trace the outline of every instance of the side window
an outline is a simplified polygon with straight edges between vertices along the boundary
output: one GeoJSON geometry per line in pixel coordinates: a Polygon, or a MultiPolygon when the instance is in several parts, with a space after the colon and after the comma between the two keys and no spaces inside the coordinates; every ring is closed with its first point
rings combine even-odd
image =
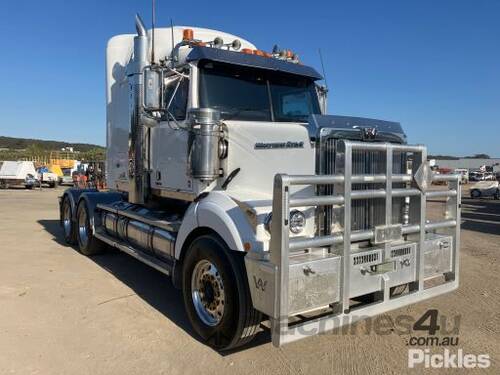
{"type": "Polygon", "coordinates": [[[167,105],[170,103],[168,110],[173,117],[177,120],[184,120],[186,116],[187,103],[188,99],[189,83],[189,79],[181,77],[171,77],[170,83],[168,82],[165,92],[165,100],[167,105]]]}
{"type": "Polygon", "coordinates": [[[295,116],[307,116],[311,113],[311,109],[309,107],[310,100],[305,96],[309,94],[308,92],[300,92],[296,93],[283,94],[282,98],[282,112],[286,117],[295,116]]]}

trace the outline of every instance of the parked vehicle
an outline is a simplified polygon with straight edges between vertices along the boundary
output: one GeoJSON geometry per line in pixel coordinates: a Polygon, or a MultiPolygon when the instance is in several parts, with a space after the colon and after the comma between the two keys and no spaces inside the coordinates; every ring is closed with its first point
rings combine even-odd
{"type": "Polygon", "coordinates": [[[469,182],[469,170],[467,169],[457,168],[459,169],[455,169],[454,172],[455,174],[459,174],[461,177],[461,182],[464,184],[468,184],[469,182]]]}
{"type": "Polygon", "coordinates": [[[484,174],[484,181],[496,181],[496,177],[492,172],[488,172],[484,174]]]}
{"type": "Polygon", "coordinates": [[[62,168],[63,176],[59,178],[59,184],[62,185],[67,185],[72,186],[74,185],[73,176],[73,170],[70,168],[62,168]]]}
{"type": "Polygon", "coordinates": [[[201,28],[167,28],[148,33],[140,18],[136,18],[137,35],[116,35],[107,44],[107,144],[106,177],[108,193],[92,189],[67,189],[60,200],[61,221],[66,242],[77,245],[82,254],[90,256],[101,252],[106,243],[171,276],[174,285],[182,290],[187,317],[200,338],[213,347],[224,351],[248,343],[260,329],[262,320],[269,320],[273,344],[277,346],[451,291],[458,287],[460,175],[433,175],[426,160],[427,148],[408,144],[400,123],[365,118],[326,115],[326,89],[318,83],[322,77],[314,68],[300,63],[293,52],[276,47],[269,53],[232,34],[201,28]],[[445,221],[427,222],[424,210],[426,199],[447,196],[445,221]],[[449,181],[447,189],[430,190],[432,181],[449,181]],[[412,170],[407,174],[407,162],[411,153],[412,170]]]}
{"type": "Polygon", "coordinates": [[[474,171],[469,174],[469,177],[470,181],[478,182],[479,181],[492,181],[496,180],[496,178],[494,174],[490,172],[474,171]]]}
{"type": "Polygon", "coordinates": [[[41,184],[45,184],[52,188],[54,188],[58,186],[59,176],[55,173],[50,170],[47,166],[43,166],[38,168],[37,173],[38,171],[38,180],[39,180],[41,184]]]}
{"type": "Polygon", "coordinates": [[[472,198],[489,197],[494,197],[494,199],[499,199],[500,195],[499,182],[495,180],[496,181],[491,181],[482,181],[478,182],[472,186],[470,190],[470,194],[472,198]]]}
{"type": "Polygon", "coordinates": [[[33,162],[25,161],[4,161],[0,168],[0,187],[3,188],[16,187],[23,186],[30,189],[38,183],[37,174],[33,162]]]}

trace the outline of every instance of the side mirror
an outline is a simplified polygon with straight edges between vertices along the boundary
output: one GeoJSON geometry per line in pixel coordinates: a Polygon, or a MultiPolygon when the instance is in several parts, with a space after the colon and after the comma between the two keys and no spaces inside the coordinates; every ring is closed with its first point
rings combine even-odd
{"type": "Polygon", "coordinates": [[[326,86],[318,85],[316,85],[316,89],[318,96],[321,114],[326,115],[327,113],[327,98],[328,90],[326,86]]]}
{"type": "Polygon", "coordinates": [[[163,88],[163,73],[160,71],[149,69],[148,68],[143,71],[143,80],[144,78],[143,87],[144,92],[143,95],[143,107],[146,112],[157,112],[163,110],[162,96],[163,88]]]}

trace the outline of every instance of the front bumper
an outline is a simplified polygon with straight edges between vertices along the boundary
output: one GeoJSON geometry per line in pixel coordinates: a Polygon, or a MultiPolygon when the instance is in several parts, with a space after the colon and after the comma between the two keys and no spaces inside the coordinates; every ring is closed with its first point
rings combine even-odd
{"type": "Polygon", "coordinates": [[[323,176],[299,176],[277,175],[275,180],[273,206],[273,220],[270,250],[267,254],[249,253],[245,259],[250,288],[254,307],[270,317],[273,344],[277,346],[338,327],[366,317],[375,315],[453,290],[458,286],[458,265],[460,206],[460,176],[431,175],[426,160],[426,149],[422,146],[395,145],[386,143],[367,143],[343,141],[343,174],[323,176]],[[384,233],[384,227],[360,231],[351,231],[351,200],[384,198],[386,203],[386,230],[399,225],[392,223],[392,197],[410,197],[409,223],[400,226],[395,236],[380,239],[378,233],[384,233]],[[343,230],[330,235],[298,239],[289,237],[288,216],[290,208],[300,206],[317,206],[335,204],[343,208],[343,230]],[[370,149],[385,150],[387,157],[387,165],[392,166],[392,151],[413,153],[413,170],[411,174],[395,175],[389,167],[385,175],[352,175],[351,160],[352,149],[370,149]],[[333,184],[336,195],[295,199],[290,196],[290,185],[333,184]],[[445,220],[430,223],[426,220],[427,202],[429,198],[445,198],[445,220]],[[352,184],[365,184],[385,182],[385,190],[352,190],[352,184]],[[449,190],[430,191],[431,180],[449,182],[449,190]],[[394,289],[401,286],[408,286],[408,294],[396,296],[394,289]],[[408,186],[402,189],[393,189],[392,182],[406,182],[408,186]],[[370,295],[373,302],[356,305],[356,301],[370,295]],[[427,283],[441,275],[440,283],[427,283]],[[314,317],[313,311],[319,312],[321,317],[314,317]]]}

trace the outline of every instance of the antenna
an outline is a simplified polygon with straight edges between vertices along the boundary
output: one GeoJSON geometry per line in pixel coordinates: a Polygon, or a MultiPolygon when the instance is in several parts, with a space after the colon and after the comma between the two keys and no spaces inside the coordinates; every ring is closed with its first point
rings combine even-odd
{"type": "Polygon", "coordinates": [[[322,68],[323,78],[325,83],[325,87],[328,92],[328,85],[327,80],[326,73],[324,65],[322,53],[321,48],[318,49],[321,64],[322,68]]]}
{"type": "Polygon", "coordinates": [[[173,50],[174,47],[174,37],[173,22],[172,18],[170,18],[171,34],[171,44],[173,50]]]}
{"type": "Polygon", "coordinates": [[[174,35],[173,22],[172,18],[170,18],[171,36],[171,52],[172,50],[170,57],[171,66],[174,67],[175,65],[175,58],[174,51],[175,47],[174,42],[174,35]]]}
{"type": "Polygon", "coordinates": [[[155,15],[156,17],[155,10],[155,0],[152,0],[152,46],[151,59],[151,63],[154,64],[155,56],[155,15]]]}

